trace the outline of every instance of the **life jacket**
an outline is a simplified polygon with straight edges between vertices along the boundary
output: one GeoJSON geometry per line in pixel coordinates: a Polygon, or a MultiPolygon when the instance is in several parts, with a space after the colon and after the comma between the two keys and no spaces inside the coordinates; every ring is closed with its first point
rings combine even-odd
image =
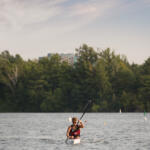
{"type": "Polygon", "coordinates": [[[75,137],[80,136],[80,129],[78,125],[76,125],[76,129],[74,131],[73,127],[72,129],[73,125],[71,125],[71,129],[69,134],[70,136],[74,136],[75,137]]]}

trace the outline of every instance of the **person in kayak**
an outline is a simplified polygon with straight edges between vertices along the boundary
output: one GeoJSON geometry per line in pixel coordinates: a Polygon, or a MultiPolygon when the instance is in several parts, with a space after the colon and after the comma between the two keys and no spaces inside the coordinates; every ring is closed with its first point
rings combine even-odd
{"type": "Polygon", "coordinates": [[[67,132],[66,136],[67,134],[67,138],[72,139],[76,139],[80,138],[80,128],[84,128],[84,126],[82,122],[80,121],[82,120],[79,120],[75,117],[73,117],[72,120],[72,125],[68,127],[67,132]]]}

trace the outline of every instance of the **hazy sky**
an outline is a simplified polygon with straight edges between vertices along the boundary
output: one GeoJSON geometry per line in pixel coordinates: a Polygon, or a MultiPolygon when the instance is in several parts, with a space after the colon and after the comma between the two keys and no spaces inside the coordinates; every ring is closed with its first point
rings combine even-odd
{"type": "Polygon", "coordinates": [[[134,62],[140,64],[144,62],[150,55],[150,0],[0,0],[0,53],[4,50],[9,50],[10,53],[14,55],[17,53],[21,55],[25,59],[37,58],[40,56],[46,56],[48,52],[55,53],[53,52],[62,53],[74,53],[76,48],[85,43],[97,49],[98,48],[103,49],[109,47],[117,54],[126,55],[130,63],[134,62]]]}

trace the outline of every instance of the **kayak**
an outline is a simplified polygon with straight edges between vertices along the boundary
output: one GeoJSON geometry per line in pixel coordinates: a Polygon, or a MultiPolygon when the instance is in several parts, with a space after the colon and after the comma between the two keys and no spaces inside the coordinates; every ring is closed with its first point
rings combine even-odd
{"type": "Polygon", "coordinates": [[[67,144],[80,144],[80,139],[68,139],[67,142],[67,144]]]}

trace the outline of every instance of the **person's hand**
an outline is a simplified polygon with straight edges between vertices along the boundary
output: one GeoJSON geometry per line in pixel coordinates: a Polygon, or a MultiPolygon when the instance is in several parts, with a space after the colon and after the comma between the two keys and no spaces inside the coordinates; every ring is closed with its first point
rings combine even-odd
{"type": "Polygon", "coordinates": [[[75,137],[73,136],[67,136],[68,139],[73,139],[75,137]]]}
{"type": "Polygon", "coordinates": [[[69,136],[69,139],[74,139],[74,136],[69,136]]]}
{"type": "Polygon", "coordinates": [[[79,120],[78,119],[79,123],[83,123],[81,122],[83,121],[79,120]]]}

